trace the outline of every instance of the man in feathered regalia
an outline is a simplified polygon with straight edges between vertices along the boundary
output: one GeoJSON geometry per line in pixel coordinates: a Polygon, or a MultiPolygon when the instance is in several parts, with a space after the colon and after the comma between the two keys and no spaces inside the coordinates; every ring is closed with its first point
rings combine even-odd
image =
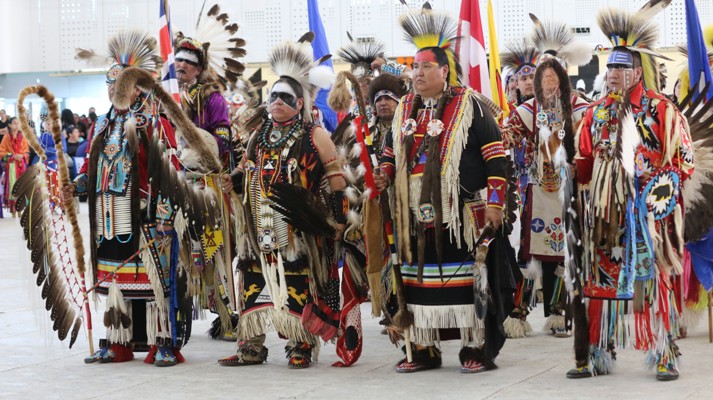
{"type": "MultiPolygon", "coordinates": [[[[108,295],[104,320],[108,336],[100,341],[100,350],[85,359],[86,363],[106,363],[131,361],[136,346],[148,344],[151,349],[145,361],[160,366],[171,366],[184,360],[179,350],[190,336],[192,308],[190,281],[190,267],[178,262],[178,251],[187,244],[182,238],[186,222],[184,216],[174,206],[187,204],[175,198],[190,195],[173,184],[178,181],[175,169],[179,166],[176,158],[162,149],[175,150],[176,145],[173,128],[166,119],[157,115],[154,94],[158,95],[155,82],[156,71],[160,69],[161,59],[158,55],[155,40],[140,32],[121,32],[109,41],[109,56],[113,63],[106,75],[109,97],[114,106],[98,120],[88,159],[73,184],[63,187],[64,198],[84,193],[88,194],[91,241],[91,257],[97,293],[108,295]],[[120,81],[130,71],[143,73],[149,77],[142,87],[149,87],[150,95],[145,94],[132,82],[120,81]]],[[[93,52],[79,49],[77,57],[85,60],[104,59],[93,52]]],[[[168,108],[169,115],[182,115],[177,106],[168,108]]],[[[170,98],[162,92],[164,101],[170,98]]]]}
{"type": "MultiPolygon", "coordinates": [[[[567,302],[564,281],[565,228],[559,191],[561,182],[558,158],[566,157],[564,153],[557,151],[561,144],[570,149],[569,154],[574,155],[574,136],[588,103],[573,93],[567,73],[567,64],[584,65],[591,59],[591,49],[575,40],[572,30],[565,24],[553,21],[542,22],[530,13],[535,26],[531,39],[539,56],[534,74],[534,97],[521,104],[511,115],[503,130],[503,137],[507,147],[515,149],[516,158],[520,173],[520,197],[523,203],[521,218],[523,230],[519,259],[528,264],[524,279],[516,295],[517,313],[504,324],[508,337],[524,337],[531,329],[525,320],[528,304],[526,300],[532,292],[533,282],[541,279],[542,285],[544,314],[546,318],[545,329],[557,337],[569,337],[569,330],[564,315],[567,302]]],[[[569,163],[574,162],[570,156],[569,163]]]]}
{"type": "MultiPolygon", "coordinates": [[[[677,336],[678,302],[672,288],[672,280],[682,269],[684,239],[683,235],[682,184],[693,173],[693,155],[688,124],[675,105],[659,92],[658,62],[653,49],[657,42],[657,27],[652,17],[669,2],[648,4],[634,15],[615,9],[602,10],[598,16],[599,27],[614,46],[607,61],[607,85],[609,92],[589,108],[580,126],[576,161],[578,182],[581,186],[581,210],[574,207],[568,213],[580,215],[583,228],[581,266],[572,271],[575,280],[574,295],[576,368],[566,373],[570,379],[610,373],[615,347],[633,343],[635,348],[649,351],[647,362],[656,368],[657,380],[672,380],[678,377],[678,348],[674,342],[677,336]],[[587,312],[582,297],[589,299],[587,312]],[[625,315],[633,310],[633,320],[625,315]],[[628,325],[631,320],[635,324],[632,330],[628,325]]],[[[578,252],[573,245],[568,251],[578,252]]]]}
{"type": "Polygon", "coordinates": [[[453,51],[458,21],[448,14],[425,8],[408,12],[399,19],[407,37],[418,48],[413,65],[414,94],[403,96],[396,110],[392,132],[394,157],[378,182],[378,186],[393,185],[395,196],[395,228],[398,239],[398,258],[403,279],[407,309],[400,309],[394,319],[395,324],[403,329],[407,341],[413,340],[415,348],[406,348],[407,356],[396,367],[397,372],[411,372],[441,367],[441,354],[437,344],[442,340],[461,338],[460,360],[464,374],[496,368],[494,361],[505,341],[502,323],[511,310],[515,283],[504,253],[503,212],[507,186],[505,177],[506,159],[497,124],[491,112],[477,97],[473,90],[459,85],[458,63],[453,51]]]}
{"type": "Polygon", "coordinates": [[[329,340],[337,336],[339,324],[339,285],[334,238],[339,238],[344,228],[347,207],[343,192],[345,185],[342,168],[343,163],[326,131],[312,122],[313,94],[316,88],[328,88],[334,75],[327,67],[314,65],[311,46],[314,35],[310,32],[302,37],[299,42],[286,42],[274,47],[269,56],[270,67],[279,78],[272,87],[268,103],[269,116],[249,140],[243,160],[239,165],[243,178],[236,188],[246,199],[239,234],[239,281],[240,317],[237,329],[239,342],[236,354],[218,361],[223,366],[238,366],[261,364],[267,360],[268,350],[264,345],[266,333],[272,329],[290,340],[285,348],[290,368],[306,368],[311,365],[319,347],[319,339],[329,340]]]}
{"type": "Polygon", "coordinates": [[[205,155],[192,151],[184,151],[192,145],[181,140],[181,131],[177,132],[182,166],[201,189],[227,193],[220,197],[217,206],[223,214],[223,221],[216,227],[206,226],[206,231],[200,233],[200,240],[194,241],[193,258],[198,268],[203,270],[203,284],[206,289],[201,305],[218,315],[209,331],[210,337],[234,340],[233,332],[236,321],[236,303],[232,270],[234,232],[229,229],[231,212],[236,206],[229,194],[233,186],[228,174],[235,167],[234,151],[236,138],[231,130],[227,101],[222,94],[225,90],[234,86],[245,68],[237,59],[245,55],[245,40],[235,37],[239,25],[230,21],[228,15],[222,12],[216,3],[198,19],[194,36],[189,37],[179,32],[175,40],[175,55],[177,77],[180,85],[182,107],[194,124],[209,134],[215,143],[210,150],[217,153],[223,168],[219,171],[207,171],[199,162],[205,155]]]}

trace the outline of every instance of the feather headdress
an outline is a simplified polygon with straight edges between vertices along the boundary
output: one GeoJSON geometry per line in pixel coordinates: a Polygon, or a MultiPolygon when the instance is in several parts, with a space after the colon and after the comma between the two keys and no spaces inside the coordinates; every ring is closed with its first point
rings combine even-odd
{"type": "Polygon", "coordinates": [[[155,75],[161,67],[163,62],[158,52],[157,41],[146,33],[138,30],[132,30],[128,31],[122,31],[112,36],[108,41],[107,52],[105,55],[98,54],[95,50],[77,48],[76,51],[75,59],[85,61],[87,64],[99,67],[111,66],[106,74],[108,83],[114,82],[123,69],[130,67],[137,67],[148,71],[155,75]]]}
{"type": "Polygon", "coordinates": [[[654,58],[670,59],[654,51],[658,41],[658,27],[653,17],[670,4],[670,0],[651,0],[636,13],[632,14],[618,9],[608,8],[598,12],[597,21],[601,30],[611,43],[613,47],[612,54],[608,63],[618,63],[613,58],[622,52],[617,50],[624,49],[629,52],[640,53],[643,73],[642,79],[645,87],[658,91],[660,90],[660,79],[658,69],[658,61],[654,58]]]}
{"type": "Polygon", "coordinates": [[[447,55],[449,67],[449,72],[448,83],[452,86],[458,86],[460,75],[460,68],[457,57],[454,51],[456,43],[458,39],[458,21],[452,14],[441,11],[436,11],[431,9],[429,3],[425,3],[424,7],[418,10],[410,10],[400,16],[399,23],[404,32],[405,39],[415,45],[418,50],[436,47],[442,49],[447,55]]]}
{"type": "Polygon", "coordinates": [[[183,32],[178,32],[174,45],[177,59],[182,51],[195,55],[197,63],[203,69],[198,81],[205,81],[212,74],[216,75],[219,81],[228,88],[232,88],[245,69],[244,65],[236,59],[246,56],[245,40],[236,36],[238,29],[238,24],[230,21],[227,13],[222,12],[219,5],[215,4],[204,14],[202,8],[197,21],[194,35],[190,37],[185,36],[183,32]]]}
{"type": "Polygon", "coordinates": [[[501,63],[503,67],[511,70],[513,75],[517,75],[521,73],[524,75],[529,75],[533,73],[539,56],[539,51],[531,42],[526,39],[510,43],[506,47],[508,51],[501,55],[501,63]],[[527,65],[528,67],[527,72],[523,71],[527,65]]]}
{"type": "Polygon", "coordinates": [[[373,71],[371,67],[372,62],[384,53],[385,46],[381,41],[375,40],[368,41],[364,40],[354,40],[349,32],[347,32],[350,42],[345,46],[339,49],[337,53],[339,57],[351,64],[351,73],[359,79],[366,77],[367,78],[373,77],[373,71]]]}
{"type": "Polygon", "coordinates": [[[533,14],[529,14],[534,25],[534,29],[531,38],[532,41],[540,53],[539,63],[549,58],[557,58],[565,67],[568,65],[586,65],[592,59],[593,48],[587,44],[576,40],[575,36],[571,29],[567,24],[556,21],[541,21],[533,14]]]}
{"type": "Polygon", "coordinates": [[[314,62],[311,43],[314,39],[314,33],[308,32],[300,38],[297,42],[287,41],[274,46],[268,57],[268,61],[274,73],[279,77],[286,77],[295,81],[301,86],[303,93],[303,116],[306,121],[312,122],[312,107],[314,103],[314,92],[318,89],[328,89],[335,80],[335,75],[332,69],[326,66],[319,65],[332,55],[328,55],[314,62]]]}

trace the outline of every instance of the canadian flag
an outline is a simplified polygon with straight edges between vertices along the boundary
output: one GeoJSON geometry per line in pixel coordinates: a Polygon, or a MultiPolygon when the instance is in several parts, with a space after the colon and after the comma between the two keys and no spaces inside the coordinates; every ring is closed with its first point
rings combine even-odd
{"type": "Polygon", "coordinates": [[[461,38],[456,47],[456,52],[460,59],[460,63],[463,70],[463,84],[472,88],[486,96],[492,99],[484,36],[482,28],[482,23],[478,0],[461,0],[460,19],[458,34],[461,38]]]}

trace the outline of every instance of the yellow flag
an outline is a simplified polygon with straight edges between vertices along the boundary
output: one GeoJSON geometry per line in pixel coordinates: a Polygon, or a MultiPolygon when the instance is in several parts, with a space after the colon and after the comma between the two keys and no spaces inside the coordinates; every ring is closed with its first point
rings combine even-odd
{"type": "Polygon", "coordinates": [[[502,119],[506,118],[510,112],[505,94],[503,88],[501,76],[501,68],[495,23],[492,5],[492,1],[488,0],[487,11],[488,15],[489,49],[490,53],[489,60],[489,77],[491,87],[492,99],[503,111],[502,119]]]}

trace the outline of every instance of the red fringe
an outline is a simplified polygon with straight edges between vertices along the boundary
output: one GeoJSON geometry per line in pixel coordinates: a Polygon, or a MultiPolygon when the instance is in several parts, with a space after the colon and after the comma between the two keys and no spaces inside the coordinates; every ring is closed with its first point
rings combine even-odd
{"type": "Polygon", "coordinates": [[[593,345],[598,346],[600,341],[601,325],[601,321],[604,301],[599,299],[590,299],[589,304],[588,312],[589,326],[589,342],[593,345]]]}

